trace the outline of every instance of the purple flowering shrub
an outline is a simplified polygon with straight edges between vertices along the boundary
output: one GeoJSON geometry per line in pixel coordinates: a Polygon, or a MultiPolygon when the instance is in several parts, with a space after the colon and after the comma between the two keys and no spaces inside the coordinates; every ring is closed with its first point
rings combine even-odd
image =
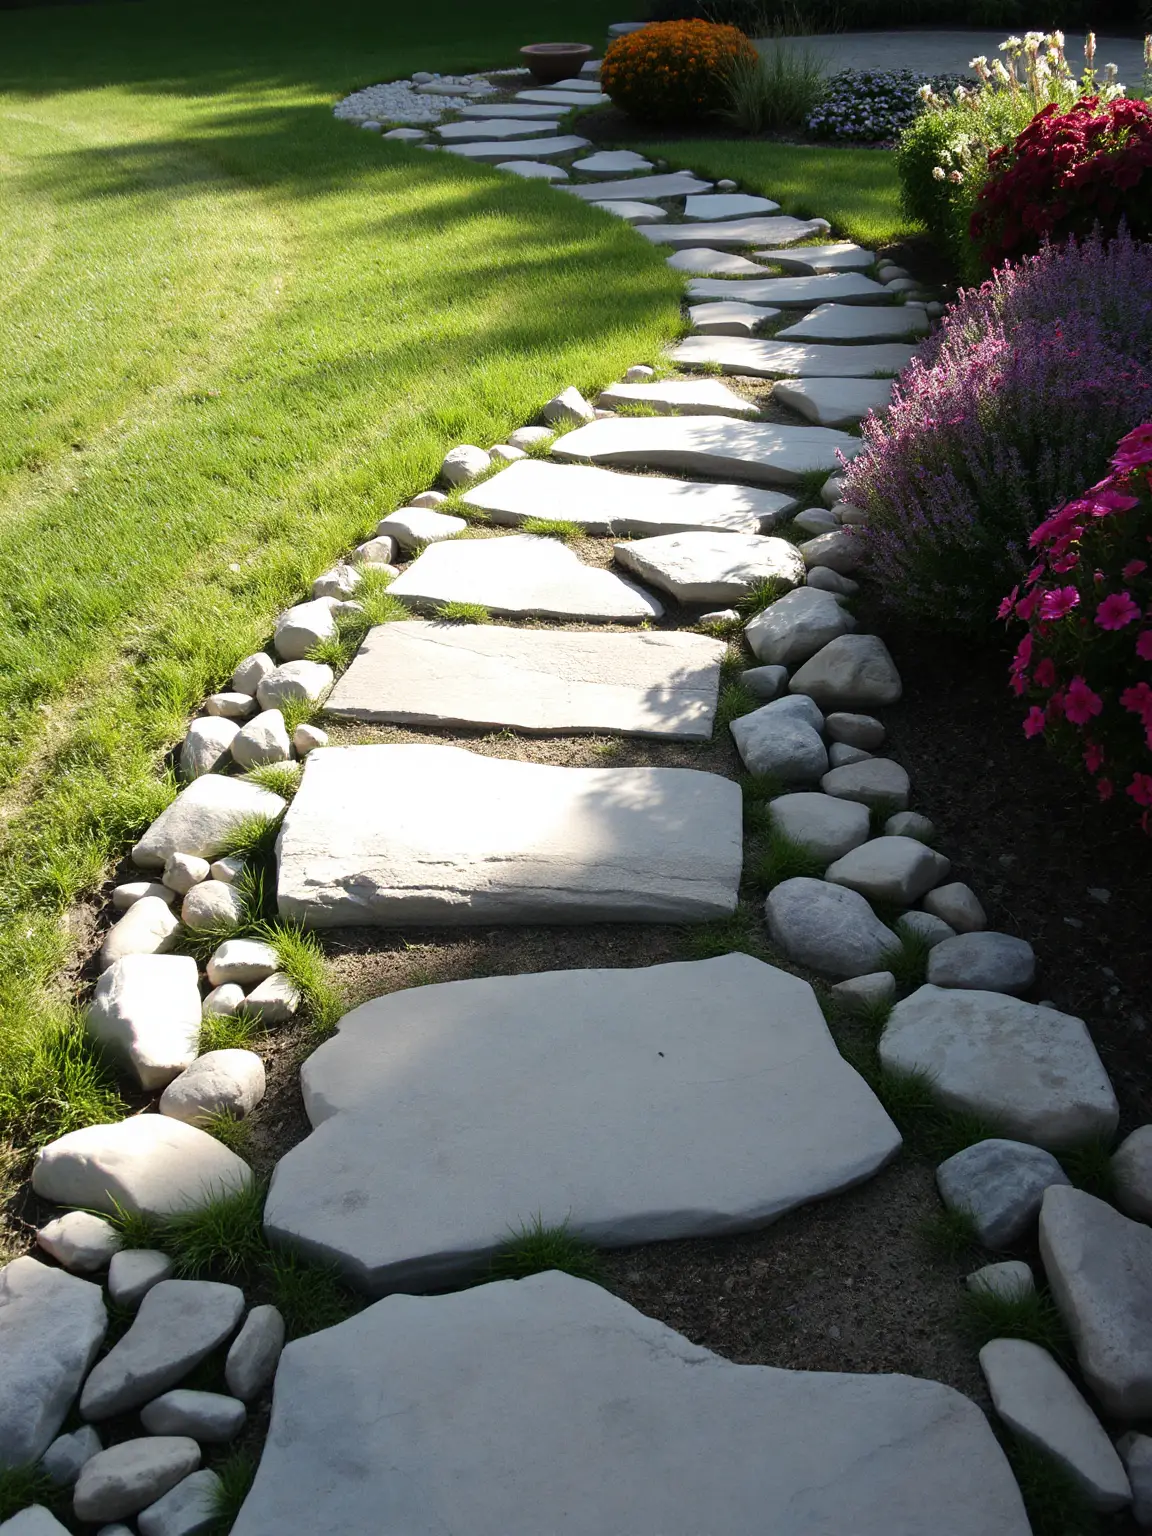
{"type": "Polygon", "coordinates": [[[1152,425],[1144,424],[1122,438],[1111,460],[1112,472],[1084,493],[1058,507],[1030,536],[1034,562],[1023,583],[1001,601],[999,618],[1028,625],[1009,670],[1012,692],[1031,701],[1023,726],[1026,737],[1043,739],[1058,755],[1088,770],[1101,800],[1110,800],[1119,790],[1133,802],[1144,831],[1152,834],[1152,425]]]}
{"type": "Polygon", "coordinates": [[[891,409],[864,422],[864,451],[846,468],[844,498],[870,514],[863,534],[867,563],[893,606],[936,627],[980,630],[993,618],[999,598],[1027,569],[1029,537],[1050,508],[1067,500],[1100,476],[1117,441],[1128,429],[1152,417],[1152,248],[1122,235],[1105,246],[1098,238],[1045,250],[1016,267],[1004,268],[979,289],[964,293],[895,384],[891,409]]]}

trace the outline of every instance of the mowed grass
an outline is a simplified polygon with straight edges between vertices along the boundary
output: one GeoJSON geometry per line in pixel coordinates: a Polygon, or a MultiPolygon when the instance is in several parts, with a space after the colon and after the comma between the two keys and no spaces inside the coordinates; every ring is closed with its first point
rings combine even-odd
{"type": "Polygon", "coordinates": [[[887,151],[817,145],[797,145],[759,140],[688,140],[634,145],[638,149],[663,158],[678,168],[688,168],[709,179],[731,178],[740,182],[743,190],[756,192],[779,202],[782,212],[802,218],[823,217],[831,223],[835,237],[849,239],[873,249],[923,231],[901,212],[894,154],[887,151]]]}
{"type": "Polygon", "coordinates": [[[458,159],[395,145],[332,118],[331,104],[352,88],[424,68],[448,71],[515,63],[522,42],[578,34],[598,44],[614,13],[596,0],[574,21],[558,0],[506,0],[499,10],[440,0],[397,16],[365,0],[198,5],[193,12],[149,1],[0,13],[0,712],[0,1131],[22,1147],[116,1108],[112,1082],[80,1047],[67,969],[76,947],[75,907],[175,790],[163,762],[203,695],[224,684],[237,658],[267,643],[274,615],[387,512],[432,482],[443,453],[457,442],[496,443],[567,383],[594,390],[632,362],[652,360],[677,326],[680,282],[626,226],[553,191],[458,159]]]}

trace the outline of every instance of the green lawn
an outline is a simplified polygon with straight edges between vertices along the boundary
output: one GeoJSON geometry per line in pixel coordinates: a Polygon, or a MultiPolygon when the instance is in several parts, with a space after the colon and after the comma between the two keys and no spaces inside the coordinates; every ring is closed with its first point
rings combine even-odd
{"type": "Polygon", "coordinates": [[[426,68],[451,70],[513,62],[521,42],[576,35],[598,44],[615,10],[594,0],[574,18],[557,0],[504,0],[498,8],[441,0],[410,9],[353,1],[172,5],[144,2],[0,13],[0,566],[0,827],[0,1121],[25,1144],[99,1108],[98,1088],[67,1024],[70,988],[57,980],[86,929],[82,899],[170,791],[157,769],[204,693],[222,684],[236,659],[265,642],[273,615],[402,499],[431,483],[444,451],[458,441],[496,442],[566,383],[590,389],[654,354],[677,327],[681,281],[619,221],[551,191],[459,160],[392,145],[331,118],[331,102],[356,86],[426,68]]]}

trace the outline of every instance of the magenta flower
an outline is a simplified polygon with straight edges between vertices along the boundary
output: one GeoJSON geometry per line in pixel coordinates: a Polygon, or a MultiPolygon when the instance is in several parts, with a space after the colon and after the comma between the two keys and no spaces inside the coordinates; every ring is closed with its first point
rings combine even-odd
{"type": "Polygon", "coordinates": [[[1125,792],[1134,799],[1140,806],[1152,807],[1152,775],[1137,772],[1133,777],[1125,792]]]}
{"type": "Polygon", "coordinates": [[[1031,658],[1033,647],[1033,639],[1031,633],[1026,633],[1020,641],[1011,665],[1011,672],[1016,673],[1023,672],[1027,667],[1031,658]]]}
{"type": "Polygon", "coordinates": [[[1043,733],[1046,721],[1044,711],[1033,705],[1023,723],[1023,730],[1026,737],[1031,738],[1043,733]]]}
{"type": "Polygon", "coordinates": [[[1091,774],[1097,774],[1105,761],[1105,755],[1103,749],[1098,743],[1090,742],[1083,755],[1083,759],[1086,767],[1091,774]]]}
{"type": "Polygon", "coordinates": [[[1122,576],[1124,580],[1129,582],[1133,581],[1147,569],[1147,562],[1140,560],[1131,560],[1122,569],[1122,576]]]}
{"type": "Polygon", "coordinates": [[[1055,574],[1063,574],[1076,568],[1079,563],[1080,557],[1077,552],[1064,554],[1061,558],[1051,560],[1051,571],[1055,574]]]}
{"type": "Polygon", "coordinates": [[[1123,691],[1118,698],[1122,708],[1138,715],[1146,722],[1152,720],[1152,689],[1147,682],[1143,681],[1123,691]]]}
{"type": "Polygon", "coordinates": [[[1152,463],[1152,424],[1145,424],[1134,429],[1122,438],[1111,461],[1116,468],[1123,471],[1152,463]]]}
{"type": "Polygon", "coordinates": [[[1103,708],[1103,699],[1089,687],[1083,677],[1078,675],[1073,678],[1067,688],[1064,704],[1064,713],[1069,722],[1078,726],[1085,726],[1092,717],[1100,714],[1103,708]]]}
{"type": "Polygon", "coordinates": [[[1138,658],[1145,661],[1152,661],[1152,630],[1146,630],[1141,632],[1137,638],[1135,647],[1138,658]]]}
{"type": "Polygon", "coordinates": [[[1111,490],[1103,490],[1093,495],[1090,502],[1091,512],[1094,517],[1103,517],[1118,511],[1128,510],[1139,504],[1137,497],[1111,490]]]}
{"type": "Polygon", "coordinates": [[[1011,593],[1002,600],[997,611],[997,618],[1003,620],[1007,619],[1011,616],[1019,595],[1019,585],[1013,588],[1011,593]]]}
{"type": "Polygon", "coordinates": [[[1043,688],[1051,688],[1055,686],[1057,679],[1056,668],[1051,658],[1044,657],[1036,667],[1033,674],[1033,680],[1036,686],[1043,688]]]}
{"type": "Polygon", "coordinates": [[[1034,589],[1017,603],[1015,611],[1018,618],[1026,622],[1030,619],[1040,599],[1040,589],[1034,589]]]}
{"type": "Polygon", "coordinates": [[[1062,618],[1079,604],[1081,598],[1078,591],[1073,585],[1044,592],[1040,601],[1040,619],[1050,621],[1062,618]]]}
{"type": "Polygon", "coordinates": [[[1097,782],[1097,790],[1100,801],[1105,802],[1112,798],[1114,791],[1114,787],[1112,781],[1107,778],[1100,778],[1097,782]]]}

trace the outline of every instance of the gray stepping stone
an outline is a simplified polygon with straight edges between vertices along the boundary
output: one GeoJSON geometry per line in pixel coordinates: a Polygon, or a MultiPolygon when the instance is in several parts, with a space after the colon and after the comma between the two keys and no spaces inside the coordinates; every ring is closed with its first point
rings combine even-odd
{"type": "Polygon", "coordinates": [[[1002,1135],[1057,1151],[1085,1140],[1113,1135],[1119,1118],[1116,1097],[1083,1020],[999,993],[945,989],[925,985],[895,1006],[878,1048],[882,1065],[900,1071],[922,1071],[934,1078],[933,1092],[947,1107],[980,1115],[999,1128],[1002,1135]]]}
{"type": "MultiPolygon", "coordinates": [[[[522,159],[546,159],[569,153],[585,146],[590,141],[575,135],[562,135],[553,137],[518,141],[514,144],[515,155],[522,159]]],[[[455,143],[444,146],[445,152],[474,160],[503,160],[509,153],[508,145],[498,141],[477,141],[466,143],[455,143]]]]}
{"type": "Polygon", "coordinates": [[[758,243],[768,246],[783,246],[825,231],[829,227],[824,220],[800,220],[786,216],[767,218],[730,219],[713,223],[695,222],[685,225],[668,225],[655,229],[644,229],[640,232],[653,243],[679,248],[702,245],[721,246],[753,246],[758,243]]]}
{"type": "Polygon", "coordinates": [[[779,315],[781,311],[775,307],[722,301],[713,303],[693,305],[689,309],[689,317],[694,329],[701,334],[714,335],[751,336],[762,323],[779,315]]]}
{"type": "Polygon", "coordinates": [[[648,176],[640,180],[636,178],[574,185],[566,189],[583,200],[595,202],[624,198],[633,200],[638,193],[647,199],[673,198],[696,192],[705,192],[711,190],[711,183],[701,180],[688,171],[648,176]]]}
{"type": "MultiPolygon", "coordinates": [[[[735,298],[741,301],[770,303],[781,306],[807,309],[824,301],[835,301],[860,304],[886,304],[891,302],[891,295],[883,285],[855,273],[769,278],[751,283],[741,283],[738,289],[731,283],[718,279],[699,278],[688,285],[689,300],[723,300],[735,298]]],[[[698,237],[701,228],[694,225],[693,231],[698,237]]]]}
{"type": "Polygon", "coordinates": [[[544,104],[517,101],[501,103],[478,103],[470,104],[459,109],[459,116],[468,120],[503,119],[519,119],[529,121],[543,121],[556,115],[555,108],[544,104]]]}
{"type": "Polygon", "coordinates": [[[808,245],[784,251],[771,250],[771,260],[778,265],[801,274],[814,274],[863,271],[871,267],[876,260],[875,253],[850,242],[832,242],[820,245],[808,245]]]}
{"type": "Polygon", "coordinates": [[[753,277],[765,275],[766,271],[764,267],[737,254],[725,252],[706,247],[691,247],[676,252],[666,259],[666,264],[674,270],[695,275],[722,277],[753,277]]]}
{"type": "Polygon", "coordinates": [[[790,707],[795,701],[780,699],[731,721],[730,731],[745,767],[753,774],[769,774],[785,783],[793,785],[814,782],[828,769],[827,753],[817,726],[796,714],[790,707]]]}
{"type": "Polygon", "coordinates": [[[560,121],[541,121],[512,118],[491,118],[478,125],[473,122],[454,122],[439,127],[434,131],[446,142],[491,139],[495,140],[526,137],[539,133],[558,131],[560,121]]]}
{"type": "Polygon", "coordinates": [[[669,349],[668,357],[680,366],[719,366],[723,372],[769,378],[812,377],[825,379],[848,378],[872,379],[875,375],[896,376],[914,356],[914,349],[903,344],[879,344],[847,346],[702,335],[693,335],[682,340],[669,349]]]}
{"type": "Polygon", "coordinates": [[[643,536],[700,529],[756,533],[782,523],[797,504],[795,498],[780,492],[733,484],[707,483],[648,475],[620,474],[588,465],[552,463],[525,458],[468,492],[463,499],[467,505],[486,511],[494,522],[515,526],[532,516],[572,521],[588,533],[643,536]]]}
{"type": "Polygon", "coordinates": [[[525,179],[535,179],[558,183],[567,181],[568,173],[563,168],[529,160],[511,160],[498,163],[496,169],[519,176],[525,179]]]}
{"type": "Polygon", "coordinates": [[[770,935],[790,959],[832,980],[838,981],[883,971],[891,954],[900,948],[898,937],[876,917],[866,900],[856,892],[815,878],[797,877],[778,884],[769,893],[765,905],[770,935]]]}
{"type": "Polygon", "coordinates": [[[1119,1213],[1102,1200],[1075,1188],[1055,1185],[1045,1191],[1039,1222],[1040,1251],[1050,1290],[1072,1336],[1081,1372],[1107,1414],[1118,1419],[1145,1419],[1152,1413],[1152,1341],[1147,1324],[1152,1307],[1152,1229],[1119,1213]]]}
{"type": "Polygon", "coordinates": [[[709,221],[742,218],[775,213],[779,211],[779,204],[767,198],[757,195],[736,193],[694,194],[686,199],[684,212],[686,220],[709,221]]]}
{"type": "Polygon", "coordinates": [[[780,338],[844,342],[869,342],[922,336],[928,331],[928,320],[924,311],[904,306],[885,308],[838,303],[826,303],[820,305],[787,328],[776,333],[780,338]]]}
{"type": "Polygon", "coordinates": [[[1030,1529],[1017,1484],[980,1408],[948,1386],[907,1376],[814,1373],[732,1364],[640,1313],[602,1288],[553,1271],[436,1298],[390,1296],[347,1322],[290,1344],[281,1367],[268,1440],[252,1491],[233,1527],[233,1536],[309,1536],[314,1531],[363,1532],[379,1530],[381,1509],[403,1510],[407,1536],[453,1531],[522,1536],[556,1531],[559,1508],[573,1532],[811,1536],[818,1531],[867,1536],[937,1536],[945,1509],[949,1536],[1028,1536],[1030,1529]],[[332,1476],[333,1447],[355,1446],[358,1476],[332,1476]]]}
{"type": "Polygon", "coordinates": [[[447,746],[386,745],[332,748],[311,754],[279,838],[279,896],[280,916],[322,928],[358,923],[382,925],[619,921],[705,921],[734,911],[742,854],[740,792],[730,780],[694,770],[654,768],[578,769],[485,757],[447,746]]]}
{"type": "Polygon", "coordinates": [[[106,1334],[107,1318],[101,1286],[24,1255],[0,1268],[0,1355],[4,1365],[0,1377],[0,1469],[20,1467],[37,1461],[54,1441],[106,1334]]]}
{"type": "Polygon", "coordinates": [[[759,412],[756,403],[739,396],[717,379],[700,379],[670,380],[648,383],[616,383],[603,390],[597,399],[598,407],[612,409],[621,405],[640,404],[663,414],[721,415],[739,417],[756,417],[759,412]]]}
{"type": "Polygon", "coordinates": [[[657,205],[621,199],[617,201],[594,202],[593,206],[633,224],[661,221],[667,217],[667,211],[657,205]]]}
{"type": "MultiPolygon", "coordinates": [[[[500,538],[452,541],[430,545],[388,589],[414,609],[427,610],[452,601],[481,604],[496,616],[536,616],[595,621],[637,622],[662,615],[662,604],[613,572],[584,565],[575,553],[556,539],[520,534],[500,538]]],[[[580,429],[564,439],[580,436],[580,429]]]]}
{"type": "Polygon", "coordinates": [[[527,90],[516,93],[516,101],[537,104],[558,105],[564,108],[577,107],[592,107],[606,104],[609,100],[608,96],[598,91],[587,91],[566,87],[562,89],[553,89],[527,90]]]}
{"type": "Polygon", "coordinates": [[[610,174],[652,170],[652,162],[632,151],[601,151],[573,163],[573,169],[588,174],[610,174]]]}
{"type": "Polygon", "coordinates": [[[305,1063],[300,1077],[313,1134],[280,1160],[264,1214],[269,1236],[331,1260],[368,1291],[446,1286],[482,1272],[497,1247],[520,1221],[570,1222],[573,1231],[604,1247],[765,1227],[791,1208],[868,1179],[896,1153],[901,1139],[871,1091],[836,1051],[809,984],[743,954],[640,968],[558,971],[425,986],[383,996],[344,1016],[338,1033],[305,1063]],[[388,1180],[368,1171],[391,1169],[388,1180]]]}
{"type": "Polygon", "coordinates": [[[883,410],[891,403],[893,382],[887,379],[825,378],[800,378],[781,381],[773,388],[773,400],[777,403],[789,407],[814,424],[832,427],[848,426],[860,422],[869,412],[883,410]]]}
{"type": "Polygon", "coordinates": [[[936,986],[1011,993],[1024,993],[1033,983],[1036,968],[1035,955],[1031,944],[1014,936],[985,931],[960,934],[950,938],[934,948],[929,958],[926,979],[936,986]]]}
{"type": "Polygon", "coordinates": [[[337,718],[433,725],[480,725],[546,732],[614,732],[704,741],[711,737],[724,643],[703,636],[662,632],[637,633],[543,630],[412,622],[386,624],[372,629],[328,702],[327,713],[337,718]]]}
{"type": "Polygon", "coordinates": [[[682,603],[723,604],[741,598],[757,580],[772,578],[793,584],[803,580],[803,561],[794,544],[780,538],[720,532],[686,532],[615,544],[613,553],[616,561],[645,581],[669,593],[682,603]]]}
{"type": "Polygon", "coordinates": [[[1029,1234],[1036,1223],[1046,1187],[1071,1182],[1052,1153],[1026,1143],[993,1137],[965,1148],[939,1165],[936,1172],[937,1185],[945,1205],[951,1210],[967,1212],[972,1218],[981,1246],[995,1250],[1008,1248],[1029,1234]]]}
{"type": "Polygon", "coordinates": [[[737,421],[719,417],[617,418],[596,421],[565,435],[553,446],[552,455],[567,460],[587,460],[603,464],[710,474],[715,477],[771,485],[793,486],[810,473],[837,468],[840,454],[849,460],[862,450],[860,439],[824,428],[782,426],[770,423],[737,421]]]}
{"type": "Polygon", "coordinates": [[[282,797],[241,780],[211,773],[196,780],[181,792],[153,823],[132,849],[131,858],[142,869],[162,869],[170,855],[178,852],[212,860],[224,852],[237,829],[254,816],[262,816],[275,820],[287,804],[282,797]]]}

